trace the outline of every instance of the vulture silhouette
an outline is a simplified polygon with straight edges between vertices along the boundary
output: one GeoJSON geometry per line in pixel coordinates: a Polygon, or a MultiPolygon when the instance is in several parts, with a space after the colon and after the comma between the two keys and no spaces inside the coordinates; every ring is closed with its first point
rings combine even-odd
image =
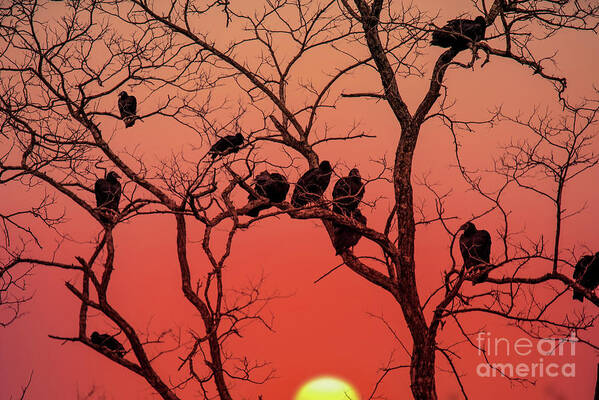
{"type": "MultiPolygon", "coordinates": [[[[261,196],[268,198],[273,203],[279,203],[285,200],[290,187],[289,183],[287,181],[286,177],[278,173],[269,173],[268,171],[264,171],[256,176],[254,190],[261,196]]],[[[254,208],[247,213],[249,216],[256,217],[259,215],[260,211],[270,208],[272,206],[267,204],[260,206],[254,208]]],[[[248,197],[249,202],[257,199],[251,193],[248,197]]]]}
{"type": "Polygon", "coordinates": [[[97,207],[101,212],[100,216],[103,222],[108,223],[112,222],[111,212],[118,214],[119,210],[119,203],[122,190],[120,182],[118,181],[119,176],[115,171],[110,171],[107,175],[105,179],[101,178],[96,181],[94,189],[97,207]],[[103,211],[112,210],[108,212],[103,211]]]}
{"type": "MultiPolygon", "coordinates": [[[[599,251],[594,255],[588,255],[581,257],[575,267],[573,278],[582,286],[587,289],[594,290],[599,286],[599,251]]],[[[577,290],[573,290],[573,299],[583,302],[584,300],[584,292],[577,290]]]]}
{"type": "Polygon", "coordinates": [[[107,334],[100,334],[97,332],[92,332],[91,339],[92,343],[105,348],[115,353],[118,357],[122,358],[125,354],[125,350],[122,344],[117,340],[113,337],[107,334]]]}
{"type": "MultiPolygon", "coordinates": [[[[464,231],[459,240],[460,249],[464,262],[463,266],[467,270],[482,264],[488,264],[490,259],[491,241],[490,234],[485,230],[477,230],[476,226],[471,222],[467,222],[458,229],[464,231]]],[[[488,278],[488,271],[476,277],[473,281],[473,285],[483,282],[488,278]]]]}
{"type": "Polygon", "coordinates": [[[214,159],[219,156],[223,156],[234,153],[238,152],[243,144],[244,138],[240,132],[235,135],[228,135],[221,138],[213,145],[209,151],[211,155],[212,159],[214,159]]]}
{"type": "Polygon", "coordinates": [[[456,19],[448,21],[446,25],[440,29],[436,29],[433,33],[432,38],[431,45],[447,48],[451,47],[459,51],[467,49],[469,44],[472,41],[477,42],[484,39],[486,27],[486,21],[484,17],[478,15],[474,20],[464,19],[456,19]]]}
{"type": "Polygon", "coordinates": [[[357,208],[363,198],[365,189],[358,169],[352,169],[347,177],[343,177],[338,180],[334,186],[332,194],[333,196],[333,211],[343,214],[348,215],[357,208]]]}
{"type": "Polygon", "coordinates": [[[329,184],[332,172],[331,164],[327,161],[322,161],[317,168],[310,169],[299,179],[297,183],[291,199],[291,204],[295,207],[302,207],[309,203],[319,201],[329,184]]]}
{"type": "MultiPolygon", "coordinates": [[[[333,222],[333,245],[336,251],[336,255],[339,255],[345,251],[348,250],[356,245],[362,236],[362,234],[354,229],[335,222],[333,222]]],[[[361,213],[359,209],[354,209],[348,215],[362,225],[366,225],[367,220],[365,216],[361,213]]]]}
{"type": "Polygon", "coordinates": [[[118,106],[120,112],[121,118],[124,122],[126,127],[130,127],[134,125],[136,119],[137,99],[133,96],[129,96],[126,91],[122,91],[119,95],[118,106]]]}

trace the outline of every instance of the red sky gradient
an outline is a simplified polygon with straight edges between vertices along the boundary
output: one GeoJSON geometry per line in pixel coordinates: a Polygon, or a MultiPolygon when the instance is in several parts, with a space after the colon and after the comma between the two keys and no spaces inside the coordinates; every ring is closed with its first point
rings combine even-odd
{"type": "MultiPolygon", "coordinates": [[[[321,222],[293,220],[285,216],[260,222],[237,236],[224,272],[227,288],[239,288],[265,274],[264,292],[282,295],[270,303],[264,315],[274,317],[273,332],[252,324],[227,349],[234,355],[270,362],[277,376],[263,386],[237,382],[231,389],[235,399],[290,400],[301,384],[318,375],[334,375],[349,381],[366,400],[392,353],[394,365],[409,365],[409,358],[389,329],[375,316],[383,316],[407,347],[411,339],[396,301],[343,266],[315,285],[313,281],[340,263],[321,222]]],[[[48,334],[67,336],[77,335],[78,304],[64,286],[65,279],[80,285],[80,275],[37,267],[28,282],[28,292],[35,297],[25,307],[26,314],[8,328],[0,329],[0,399],[13,398],[33,370],[33,377],[28,399],[69,400],[95,386],[109,398],[134,400],[157,398],[142,379],[80,344],[64,343],[48,338],[48,334]]],[[[115,228],[116,260],[108,299],[141,332],[181,331],[187,339],[189,328],[201,332],[201,320],[181,296],[179,271],[176,258],[174,219],[168,216],[144,216],[115,228]]],[[[458,118],[483,119],[500,104],[506,114],[529,113],[534,105],[560,112],[552,85],[513,62],[493,58],[481,69],[479,60],[473,70],[451,69],[446,78],[450,96],[458,101],[453,111],[458,118]]],[[[378,171],[376,159],[393,156],[400,128],[385,102],[341,98],[335,110],[324,112],[321,121],[334,133],[347,131],[355,121],[375,138],[323,145],[318,150],[321,159],[329,159],[340,175],[357,165],[364,177],[375,177],[378,171]]],[[[576,378],[540,378],[535,385],[510,384],[505,378],[478,378],[475,367],[483,361],[470,346],[461,344],[453,350],[463,358],[457,362],[470,399],[592,399],[598,352],[578,344],[575,356],[554,357],[555,363],[576,363],[576,378]]],[[[453,229],[487,205],[468,189],[457,170],[451,133],[436,120],[424,125],[415,155],[414,177],[428,176],[442,191],[453,190],[446,207],[454,217],[453,229]]],[[[125,130],[121,121],[106,119],[102,128],[115,133],[110,146],[122,150],[138,146],[150,164],[180,150],[199,155],[209,148],[195,133],[156,116],[125,130]],[[201,151],[191,152],[189,146],[202,146],[201,151]]],[[[593,85],[599,86],[599,41],[594,33],[566,32],[536,45],[540,55],[551,55],[558,48],[556,71],[569,78],[567,94],[572,100],[593,96],[593,85]]],[[[599,215],[598,168],[576,178],[566,193],[565,206],[574,209],[588,203],[583,213],[564,222],[563,249],[584,246],[599,252],[599,237],[596,230],[599,215]]],[[[448,237],[435,224],[417,228],[416,256],[420,298],[424,299],[442,283],[442,272],[449,268],[448,237]]],[[[528,136],[526,131],[507,122],[459,136],[463,158],[469,168],[490,168],[503,143],[528,136]]],[[[548,201],[517,189],[506,200],[516,227],[533,238],[543,232],[550,238],[553,212],[548,201]]],[[[64,229],[81,244],[65,243],[55,258],[71,263],[75,254],[90,255],[90,242],[101,233],[100,225],[63,198],[70,222],[64,229]]],[[[364,201],[379,199],[375,208],[364,208],[369,226],[382,231],[393,188],[381,181],[368,185],[364,201]]],[[[432,47],[425,53],[425,78],[399,79],[400,89],[412,111],[423,96],[433,63],[442,50],[432,47]]],[[[506,337],[512,342],[525,335],[502,320],[474,314],[462,320],[470,331],[484,326],[495,337],[506,337]]],[[[400,369],[388,376],[377,392],[391,399],[411,399],[408,369],[400,369]]],[[[458,386],[444,359],[437,355],[437,385],[439,400],[461,399],[458,386]]],[[[476,15],[469,0],[436,2],[430,0],[417,2],[433,13],[441,8],[439,22],[460,14],[476,15]]],[[[318,55],[301,64],[296,77],[320,81],[336,60],[318,55]]],[[[2,209],[14,209],[31,200],[32,195],[13,185],[2,189],[2,209]]],[[[573,304],[568,293],[557,304],[555,315],[569,311],[597,314],[597,309],[587,302],[573,304]]],[[[378,91],[381,83],[372,71],[353,75],[345,84],[378,91]]],[[[207,268],[200,243],[190,244],[192,268],[197,278],[207,268]]],[[[439,334],[439,344],[449,344],[461,339],[454,325],[449,323],[439,334]]],[[[159,372],[172,371],[182,353],[174,351],[157,362],[159,372]]],[[[494,361],[536,363],[541,356],[516,357],[500,354],[494,361]]],[[[41,256],[50,257],[56,245],[52,236],[44,235],[41,256]]],[[[480,221],[496,241],[497,214],[480,221]]],[[[90,330],[111,330],[105,321],[96,315],[90,330]]],[[[416,186],[416,199],[426,199],[430,211],[430,193],[416,186]]],[[[374,248],[363,239],[355,251],[365,255],[374,248]]],[[[201,226],[191,224],[189,239],[200,240],[201,226]]],[[[265,156],[281,157],[274,147],[263,146],[265,156]]],[[[60,15],[61,4],[50,4],[49,16],[60,15]]],[[[599,337],[597,327],[585,337],[599,337]]],[[[290,180],[295,182],[300,174],[293,170],[290,180]]],[[[186,374],[171,373],[175,382],[186,374]]],[[[296,162],[302,171],[307,167],[304,161],[296,162]]],[[[599,142],[593,142],[593,151],[599,152],[599,142]]]]}

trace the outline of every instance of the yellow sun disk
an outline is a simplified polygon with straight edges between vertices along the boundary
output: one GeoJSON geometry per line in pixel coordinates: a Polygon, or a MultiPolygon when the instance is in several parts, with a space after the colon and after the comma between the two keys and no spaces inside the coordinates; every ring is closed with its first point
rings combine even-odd
{"type": "Polygon", "coordinates": [[[359,397],[356,391],[352,386],[340,379],[328,376],[314,378],[302,386],[296,395],[295,400],[359,400],[359,397]]]}

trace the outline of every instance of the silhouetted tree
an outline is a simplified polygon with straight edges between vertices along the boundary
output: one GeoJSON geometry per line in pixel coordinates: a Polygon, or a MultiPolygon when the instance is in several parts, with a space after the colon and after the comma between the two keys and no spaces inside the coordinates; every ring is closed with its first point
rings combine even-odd
{"type": "MultiPolygon", "coordinates": [[[[232,399],[231,381],[264,382],[271,376],[264,363],[235,359],[223,351],[223,344],[237,335],[246,322],[255,321],[270,326],[260,313],[269,296],[262,295],[258,284],[240,293],[236,301],[227,301],[223,271],[239,229],[251,229],[257,220],[286,214],[291,219],[320,219],[333,244],[341,226],[357,235],[339,253],[345,265],[358,276],[394,297],[412,340],[409,352],[410,389],[416,400],[437,400],[436,367],[444,360],[454,374],[463,396],[467,398],[454,351],[440,342],[440,327],[453,324],[474,349],[473,333],[463,328],[464,317],[482,314],[504,318],[536,338],[548,331],[555,337],[568,337],[573,330],[581,334],[595,324],[595,315],[548,316],[560,297],[575,288],[597,307],[599,298],[571,277],[577,254],[562,246],[562,222],[568,216],[563,199],[568,183],[598,164],[598,156],[589,149],[599,110],[599,101],[590,99],[576,106],[566,97],[566,79],[553,71],[554,54],[534,46],[536,37],[567,30],[594,32],[599,25],[599,5],[547,0],[472,0],[472,15],[482,14],[487,26],[484,40],[442,50],[426,79],[427,88],[414,108],[409,108],[399,78],[423,76],[423,55],[437,22],[416,6],[381,0],[309,0],[265,2],[248,11],[248,4],[175,0],[167,8],[145,1],[84,0],[67,4],[64,18],[44,26],[39,3],[14,2],[1,9],[2,52],[0,56],[2,139],[6,155],[0,158],[0,182],[51,191],[101,223],[91,201],[93,183],[108,170],[118,170],[124,181],[119,221],[135,221],[142,215],[167,214],[175,223],[177,266],[181,281],[180,294],[202,318],[202,333],[191,334],[189,347],[178,346],[188,376],[179,384],[172,384],[151,365],[154,358],[164,354],[152,348],[166,338],[140,334],[107,298],[116,253],[114,231],[103,226],[95,244],[73,263],[63,258],[27,257],[28,248],[5,245],[0,275],[24,266],[38,265],[79,272],[81,283],[66,282],[67,289],[81,302],[76,335],[53,338],[85,345],[141,377],[164,399],[179,399],[180,387],[193,381],[205,398],[232,399]],[[392,159],[372,161],[383,168],[379,176],[362,179],[365,186],[376,180],[387,182],[393,195],[382,226],[333,211],[325,190],[335,169],[319,155],[321,143],[342,150],[342,142],[374,137],[366,133],[332,134],[321,120],[340,100],[366,102],[372,99],[385,102],[397,127],[392,159]],[[500,108],[485,121],[459,119],[450,114],[448,71],[475,69],[502,58],[534,73],[533,77],[553,86],[562,111],[558,116],[533,110],[528,117],[507,115],[500,108]],[[464,183],[490,206],[479,210],[459,210],[460,218],[446,213],[447,196],[426,180],[422,183],[435,200],[436,210],[425,212],[415,203],[413,169],[416,149],[425,123],[440,120],[454,138],[456,163],[464,183]],[[131,86],[142,101],[136,130],[155,117],[175,122],[197,133],[199,151],[176,155],[155,165],[141,154],[118,147],[109,139],[123,126],[113,98],[131,86]],[[506,145],[489,174],[468,169],[460,147],[460,131],[502,123],[527,128],[529,139],[506,145]],[[454,243],[462,222],[479,220],[486,215],[496,215],[497,224],[492,231],[494,249],[484,270],[485,291],[479,294],[469,284],[476,276],[454,257],[454,243]],[[551,244],[542,236],[516,240],[505,194],[514,188],[523,189],[550,201],[555,215],[551,244]],[[416,227],[438,223],[451,243],[443,276],[436,290],[423,295],[415,280],[420,266],[415,257],[416,227]],[[267,165],[296,184],[294,199],[273,204],[251,185],[252,178],[267,165]],[[124,358],[92,344],[88,331],[91,307],[126,338],[124,358]],[[318,50],[336,54],[322,82],[306,82],[298,64],[318,50]],[[189,226],[198,226],[202,233],[201,246],[209,268],[193,267],[189,253],[189,226]],[[231,32],[226,45],[204,29],[214,12],[224,13],[231,32]],[[361,237],[376,248],[364,256],[357,255],[351,245],[361,237]],[[235,111],[218,100],[221,87],[225,97],[239,95],[241,106],[235,111]],[[366,91],[348,75],[368,72],[374,78],[366,91]],[[527,293],[550,287],[554,294],[530,298],[527,293]],[[263,206],[275,206],[255,219],[247,216],[263,206]],[[491,190],[481,183],[500,177],[501,184],[491,190]],[[313,179],[293,172],[292,165],[317,176],[313,179]],[[223,141],[241,134],[242,142],[223,141]],[[124,25],[113,29],[105,20],[124,25]],[[273,153],[287,162],[276,163],[273,153]]],[[[357,214],[380,201],[382,196],[369,190],[357,206],[357,214]]],[[[34,236],[26,222],[10,228],[34,236]]],[[[389,364],[380,379],[401,369],[389,364]]],[[[431,252],[440,250],[435,243],[425,243],[431,252]]],[[[15,213],[2,220],[15,221],[15,213]]],[[[43,222],[55,221],[44,214],[43,222]]],[[[53,210],[46,201],[43,210],[53,210]]]]}

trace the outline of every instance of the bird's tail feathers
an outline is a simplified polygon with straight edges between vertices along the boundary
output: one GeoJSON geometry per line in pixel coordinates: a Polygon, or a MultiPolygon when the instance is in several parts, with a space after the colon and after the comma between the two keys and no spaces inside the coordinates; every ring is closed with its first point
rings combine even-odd
{"type": "Polygon", "coordinates": [[[125,128],[126,126],[126,128],[134,126],[135,122],[137,118],[134,116],[128,116],[124,118],[125,128]]]}
{"type": "Polygon", "coordinates": [[[472,283],[473,286],[486,281],[488,277],[488,272],[482,272],[473,278],[472,283]]]}
{"type": "Polygon", "coordinates": [[[99,207],[95,209],[98,212],[101,222],[108,225],[112,225],[116,223],[118,219],[120,214],[116,211],[110,208],[106,207],[99,207]]]}

